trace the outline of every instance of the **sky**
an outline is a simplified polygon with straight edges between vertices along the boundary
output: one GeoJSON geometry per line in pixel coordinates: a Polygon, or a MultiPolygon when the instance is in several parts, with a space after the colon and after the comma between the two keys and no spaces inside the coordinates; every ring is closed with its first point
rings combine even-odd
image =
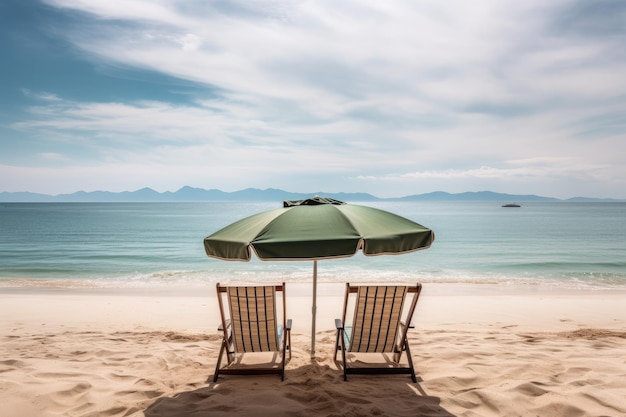
{"type": "Polygon", "coordinates": [[[78,191],[133,191],[147,186],[163,193],[186,186],[233,191],[249,188],[277,188],[294,192],[366,192],[382,198],[434,192],[490,191],[567,198],[575,196],[626,199],[626,1],[618,0],[409,0],[405,1],[351,0],[234,0],[1,0],[0,13],[0,191],[15,192],[27,191],[53,195],[78,191]]]}

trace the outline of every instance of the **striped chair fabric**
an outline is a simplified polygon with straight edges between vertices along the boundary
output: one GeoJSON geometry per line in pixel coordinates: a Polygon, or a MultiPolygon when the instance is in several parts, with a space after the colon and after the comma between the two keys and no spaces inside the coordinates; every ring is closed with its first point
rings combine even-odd
{"type": "Polygon", "coordinates": [[[215,383],[220,374],[279,374],[283,381],[287,355],[291,358],[291,338],[290,333],[292,321],[286,318],[286,291],[285,284],[280,285],[252,286],[221,286],[218,282],[217,287],[217,295],[221,318],[221,323],[218,330],[223,333],[222,341],[213,379],[215,383]],[[241,365],[240,361],[236,360],[238,356],[242,358],[245,353],[265,352],[279,354],[280,363],[274,365],[274,359],[267,363],[259,366],[241,365]],[[282,292],[282,308],[277,311],[277,292],[282,292]],[[221,366],[223,356],[227,357],[228,365],[224,367],[221,366]]]}
{"type": "Polygon", "coordinates": [[[257,287],[228,287],[227,292],[229,300],[233,342],[235,352],[263,352],[280,351],[279,345],[278,324],[276,318],[276,292],[274,286],[259,286],[257,287]]]}
{"type": "Polygon", "coordinates": [[[341,364],[346,381],[348,374],[409,374],[413,382],[417,381],[409,346],[407,334],[422,287],[420,283],[412,286],[355,286],[348,283],[346,289],[342,319],[335,319],[337,334],[334,357],[337,362],[337,353],[341,350],[341,364]],[[359,366],[352,366],[351,362],[347,360],[347,351],[355,355],[363,353],[379,353],[385,355],[391,353],[393,358],[383,364],[366,364],[361,362],[359,366]],[[355,297],[353,314],[347,323],[348,304],[355,297]],[[407,366],[400,365],[400,360],[405,350],[407,366]],[[405,301],[408,297],[410,301],[405,311],[405,301]],[[407,297],[410,292],[413,296],[407,297]]]}
{"type": "Polygon", "coordinates": [[[367,353],[394,352],[397,344],[401,315],[403,309],[405,296],[407,288],[403,286],[361,286],[358,290],[355,306],[354,321],[349,342],[348,351],[353,352],[367,353]]]}

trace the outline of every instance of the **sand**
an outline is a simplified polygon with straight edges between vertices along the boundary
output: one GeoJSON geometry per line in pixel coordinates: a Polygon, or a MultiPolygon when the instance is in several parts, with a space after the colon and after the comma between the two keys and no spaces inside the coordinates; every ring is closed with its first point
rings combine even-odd
{"type": "Polygon", "coordinates": [[[223,376],[214,384],[212,378],[219,348],[218,313],[213,287],[189,289],[136,289],[0,288],[0,417],[35,416],[341,416],[626,416],[626,292],[576,291],[490,287],[481,285],[425,284],[409,339],[419,383],[404,375],[376,376],[351,376],[347,383],[333,358],[334,318],[340,315],[344,287],[336,284],[321,285],[319,293],[316,359],[309,357],[311,312],[310,290],[306,284],[288,284],[288,315],[294,320],[292,360],[288,364],[284,383],[276,376],[223,376]]]}

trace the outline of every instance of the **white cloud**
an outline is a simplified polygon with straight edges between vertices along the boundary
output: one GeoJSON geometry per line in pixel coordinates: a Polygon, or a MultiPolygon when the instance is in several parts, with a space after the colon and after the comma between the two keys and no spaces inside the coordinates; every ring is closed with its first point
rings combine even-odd
{"type": "Polygon", "coordinates": [[[202,39],[194,34],[188,33],[182,37],[179,41],[184,51],[197,51],[202,44],[202,39]]]}
{"type": "Polygon", "coordinates": [[[44,152],[39,154],[40,157],[46,160],[55,161],[67,161],[67,158],[62,154],[54,152],[44,152]]]}
{"type": "Polygon", "coordinates": [[[48,92],[36,92],[29,89],[23,88],[21,89],[22,93],[27,97],[39,100],[53,102],[62,100],[56,94],[48,92]]]}
{"type": "Polygon", "coordinates": [[[47,3],[53,6],[73,10],[80,11],[91,14],[96,18],[109,20],[122,19],[144,22],[150,21],[180,23],[178,14],[172,8],[173,5],[171,1],[129,0],[117,1],[95,0],[97,1],[83,0],[43,0],[47,3]]]}
{"type": "Polygon", "coordinates": [[[598,175],[606,166],[587,164],[583,161],[566,158],[534,158],[533,160],[519,161],[510,161],[512,166],[500,167],[482,166],[477,168],[461,169],[429,170],[382,176],[359,176],[358,179],[381,181],[405,181],[439,179],[449,180],[464,179],[498,179],[508,181],[515,181],[531,179],[542,179],[552,177],[564,177],[569,178],[577,176],[588,176],[592,177],[598,175]]]}
{"type": "Polygon", "coordinates": [[[14,128],[67,143],[77,141],[83,151],[102,156],[104,164],[123,161],[136,179],[156,178],[162,184],[175,181],[159,174],[169,166],[176,171],[181,186],[199,172],[209,181],[224,176],[233,177],[232,186],[287,187],[324,177],[313,170],[335,176],[334,187],[372,187],[366,191],[395,192],[390,188],[380,188],[380,183],[422,187],[455,184],[484,186],[508,182],[529,192],[550,183],[554,190],[573,179],[586,189],[623,195],[622,149],[626,134],[626,62],[623,50],[624,30],[604,35],[575,29],[591,17],[585,14],[569,21],[562,20],[579,4],[568,0],[518,2],[495,0],[438,2],[434,1],[314,1],[211,2],[72,0],[46,0],[53,7],[86,13],[86,21],[63,29],[63,36],[91,59],[119,66],[154,71],[214,87],[212,97],[200,97],[192,105],[140,100],[121,102],[66,102],[57,93],[23,94],[48,98],[31,109],[31,118],[12,124],[14,128]]]}

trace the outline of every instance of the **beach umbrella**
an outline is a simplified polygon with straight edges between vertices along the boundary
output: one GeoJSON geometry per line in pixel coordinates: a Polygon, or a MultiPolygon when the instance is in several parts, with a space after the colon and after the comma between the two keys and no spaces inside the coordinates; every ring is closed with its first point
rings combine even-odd
{"type": "Polygon", "coordinates": [[[317,276],[317,261],[321,260],[354,256],[359,250],[368,256],[407,253],[428,248],[434,240],[433,231],[407,218],[376,208],[345,203],[334,199],[315,196],[309,199],[283,202],[283,207],[259,213],[235,222],[215,232],[204,239],[205,252],[210,257],[225,260],[250,261],[253,252],[261,260],[313,260],[313,293],[311,357],[315,356],[315,335],[317,276]]]}

